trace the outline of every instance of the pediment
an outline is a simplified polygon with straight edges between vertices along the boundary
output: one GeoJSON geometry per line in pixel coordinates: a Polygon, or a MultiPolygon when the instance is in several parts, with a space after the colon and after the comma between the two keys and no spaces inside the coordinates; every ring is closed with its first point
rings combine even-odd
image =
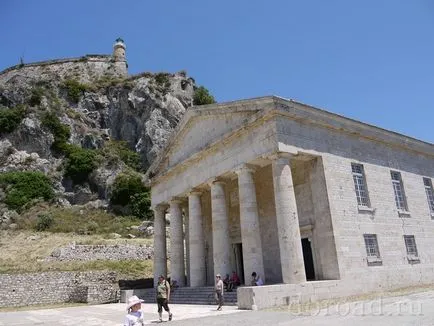
{"type": "Polygon", "coordinates": [[[220,140],[227,134],[238,129],[244,125],[255,112],[256,111],[242,111],[240,112],[221,112],[214,114],[210,114],[198,115],[191,118],[189,122],[180,133],[179,133],[168,154],[169,168],[183,161],[194,154],[203,150],[216,141],[220,140]]]}
{"type": "Polygon", "coordinates": [[[207,148],[213,144],[224,139],[227,135],[237,131],[245,125],[255,116],[261,113],[267,108],[274,105],[272,96],[260,98],[202,106],[189,108],[183,118],[171,136],[165,148],[154,162],[148,171],[150,176],[161,173],[173,167],[207,148]]]}

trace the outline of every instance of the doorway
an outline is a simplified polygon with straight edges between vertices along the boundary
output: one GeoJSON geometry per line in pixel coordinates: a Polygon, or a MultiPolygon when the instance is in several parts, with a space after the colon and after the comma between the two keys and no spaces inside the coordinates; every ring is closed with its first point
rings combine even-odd
{"type": "Polygon", "coordinates": [[[233,246],[235,261],[235,270],[239,277],[241,282],[241,284],[245,284],[244,281],[244,275],[243,258],[242,243],[235,243],[233,246]]]}
{"type": "Polygon", "coordinates": [[[311,244],[311,242],[309,238],[302,238],[302,246],[304,263],[306,276],[307,281],[310,281],[315,280],[315,274],[313,256],[311,244]]]}

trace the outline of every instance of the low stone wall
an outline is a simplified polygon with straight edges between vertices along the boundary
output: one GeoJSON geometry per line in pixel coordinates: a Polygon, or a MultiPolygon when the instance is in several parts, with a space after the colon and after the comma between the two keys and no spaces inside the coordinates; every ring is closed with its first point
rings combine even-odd
{"type": "Polygon", "coordinates": [[[112,272],[44,272],[46,273],[8,274],[0,274],[0,307],[13,307],[43,304],[74,303],[81,303],[98,304],[118,301],[119,291],[117,280],[116,273],[112,272]]]}
{"type": "Polygon", "coordinates": [[[367,282],[362,286],[357,286],[356,282],[337,280],[329,280],[325,281],[315,281],[298,284],[281,284],[251,287],[240,287],[237,289],[238,309],[258,310],[276,307],[296,305],[317,302],[324,300],[330,300],[374,293],[382,294],[381,292],[393,290],[411,286],[418,286],[433,285],[432,280],[427,280],[422,282],[394,284],[393,285],[380,282],[367,282]]]}
{"type": "Polygon", "coordinates": [[[131,245],[127,244],[109,245],[78,245],[72,244],[68,246],[55,249],[50,256],[45,259],[48,261],[71,261],[78,260],[82,261],[101,260],[147,260],[153,258],[153,247],[144,245],[131,245]]]}

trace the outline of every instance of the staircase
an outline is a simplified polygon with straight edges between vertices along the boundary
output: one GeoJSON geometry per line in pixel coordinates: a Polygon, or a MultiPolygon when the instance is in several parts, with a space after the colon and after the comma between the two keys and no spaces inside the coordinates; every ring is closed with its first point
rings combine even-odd
{"type": "MultiPolygon", "coordinates": [[[[170,301],[169,303],[178,304],[187,304],[210,305],[216,305],[214,287],[180,287],[171,290],[170,301]]],[[[155,289],[142,289],[137,295],[147,303],[156,303],[156,293],[155,289]]],[[[237,293],[235,289],[233,292],[224,292],[224,305],[237,306],[237,293]]]]}

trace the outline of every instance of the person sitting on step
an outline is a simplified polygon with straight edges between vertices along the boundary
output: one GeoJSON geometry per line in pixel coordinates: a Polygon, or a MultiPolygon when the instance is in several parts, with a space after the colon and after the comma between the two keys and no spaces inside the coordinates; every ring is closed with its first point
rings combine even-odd
{"type": "Polygon", "coordinates": [[[241,285],[241,282],[236,272],[234,271],[232,271],[232,274],[229,280],[229,282],[227,290],[229,292],[233,291],[237,286],[241,285]]]}

